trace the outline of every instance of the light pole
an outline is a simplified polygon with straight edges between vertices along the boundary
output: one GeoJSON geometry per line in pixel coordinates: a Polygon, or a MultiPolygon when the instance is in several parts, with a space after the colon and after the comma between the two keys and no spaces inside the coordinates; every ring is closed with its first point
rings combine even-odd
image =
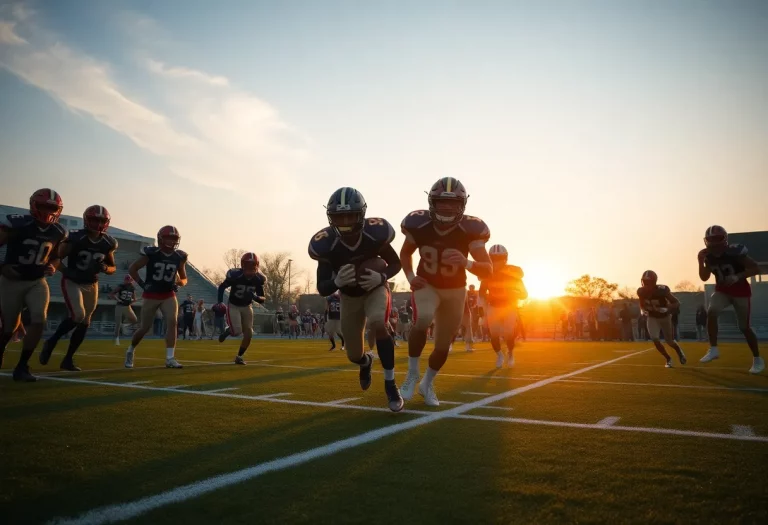
{"type": "Polygon", "coordinates": [[[288,296],[290,300],[291,294],[291,267],[292,259],[288,259],[288,296]]]}

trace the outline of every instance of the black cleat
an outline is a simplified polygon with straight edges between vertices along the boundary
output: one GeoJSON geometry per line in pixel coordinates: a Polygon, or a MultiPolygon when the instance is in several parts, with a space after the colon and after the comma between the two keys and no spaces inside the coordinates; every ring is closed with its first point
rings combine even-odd
{"type": "Polygon", "coordinates": [[[29,366],[27,365],[22,368],[16,367],[13,372],[13,380],[19,382],[36,382],[37,378],[31,374],[29,370],[29,366]]]}
{"type": "Polygon", "coordinates": [[[81,371],[81,368],[75,365],[72,359],[66,359],[62,361],[60,365],[60,369],[73,372],[77,372],[81,371]]]}
{"type": "Polygon", "coordinates": [[[394,380],[385,380],[385,392],[387,396],[388,400],[388,405],[391,411],[398,412],[402,410],[404,406],[404,401],[394,380]]]}
{"type": "Polygon", "coordinates": [[[228,328],[220,334],[218,338],[218,341],[222,344],[229,335],[229,328],[228,328]]]}
{"type": "Polygon", "coordinates": [[[360,365],[359,379],[362,390],[368,390],[372,382],[372,378],[371,371],[373,363],[373,355],[370,353],[363,354],[368,357],[368,365],[360,365]]]}
{"type": "Polygon", "coordinates": [[[243,357],[238,355],[239,356],[236,356],[234,363],[238,365],[244,365],[248,364],[244,361],[243,357]]]}
{"type": "Polygon", "coordinates": [[[53,352],[55,345],[51,345],[47,339],[43,344],[42,350],[39,355],[39,361],[41,365],[47,365],[53,352]]]}
{"type": "Polygon", "coordinates": [[[329,348],[329,352],[334,351],[336,350],[336,346],[332,346],[329,348]]]}

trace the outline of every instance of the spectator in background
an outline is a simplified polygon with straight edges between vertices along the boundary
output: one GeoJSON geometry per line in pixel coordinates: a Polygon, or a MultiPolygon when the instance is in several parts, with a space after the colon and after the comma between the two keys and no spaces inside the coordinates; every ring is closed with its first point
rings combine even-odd
{"type": "Polygon", "coordinates": [[[678,326],[679,318],[679,308],[672,309],[671,319],[673,327],[674,332],[673,339],[680,340],[679,325],[678,326]]]}
{"type": "Polygon", "coordinates": [[[285,316],[282,307],[278,307],[277,312],[276,310],[274,321],[275,325],[274,329],[276,334],[278,332],[281,338],[285,335],[285,316]]]}
{"type": "Polygon", "coordinates": [[[560,325],[561,331],[563,335],[563,339],[566,340],[569,338],[568,315],[565,311],[562,311],[560,315],[560,325]]]}
{"type": "Polygon", "coordinates": [[[638,319],[638,340],[649,340],[649,334],[647,328],[647,322],[648,318],[646,312],[641,312],[641,313],[638,319]]]}
{"type": "Polygon", "coordinates": [[[596,340],[598,335],[597,330],[597,315],[595,307],[591,307],[588,312],[587,317],[587,325],[589,336],[592,341],[596,340]]]}
{"type": "Polygon", "coordinates": [[[200,299],[197,304],[195,308],[194,315],[194,322],[195,334],[200,341],[205,335],[205,327],[203,321],[203,314],[205,313],[206,309],[204,305],[204,300],[200,299]]]}
{"type": "Polygon", "coordinates": [[[180,304],[179,307],[181,314],[182,324],[181,326],[183,337],[185,340],[188,332],[191,339],[194,333],[194,329],[195,311],[196,307],[191,294],[187,294],[187,299],[180,304]]]}
{"type": "Polygon", "coordinates": [[[597,328],[598,338],[602,341],[607,340],[610,336],[611,311],[606,304],[602,304],[597,311],[597,328]]]}
{"type": "Polygon", "coordinates": [[[702,303],[697,309],[696,314],[696,319],[697,341],[705,341],[706,337],[707,313],[706,309],[702,303]]]}
{"type": "Polygon", "coordinates": [[[633,329],[632,324],[632,313],[629,307],[628,303],[625,303],[620,313],[620,317],[622,329],[622,339],[626,341],[634,341],[633,329]]]}
{"type": "Polygon", "coordinates": [[[568,322],[569,334],[571,339],[575,339],[576,337],[576,326],[575,315],[573,311],[569,311],[568,314],[568,322]]]}
{"type": "Polygon", "coordinates": [[[582,309],[577,309],[574,315],[575,331],[575,335],[577,339],[583,339],[583,329],[584,317],[582,309]]]}

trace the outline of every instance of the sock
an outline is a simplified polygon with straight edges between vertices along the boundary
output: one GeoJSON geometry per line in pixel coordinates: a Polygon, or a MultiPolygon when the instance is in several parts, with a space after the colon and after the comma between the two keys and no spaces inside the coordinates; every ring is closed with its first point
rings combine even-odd
{"type": "Polygon", "coordinates": [[[238,355],[238,356],[242,357],[248,348],[242,346],[239,348],[238,355]]]}
{"type": "Polygon", "coordinates": [[[662,355],[666,360],[670,360],[671,359],[669,355],[664,347],[661,343],[660,341],[655,341],[653,342],[656,348],[662,355]]]}
{"type": "Polygon", "coordinates": [[[420,357],[409,357],[408,360],[408,365],[409,373],[414,371],[417,375],[419,372],[419,363],[420,357]]]}
{"type": "Polygon", "coordinates": [[[390,369],[390,370],[385,369],[384,371],[384,375],[385,381],[394,381],[395,377],[395,373],[394,369],[390,369]]]}
{"type": "Polygon", "coordinates": [[[376,340],[376,345],[381,363],[384,370],[394,370],[395,364],[395,356],[394,343],[393,339],[388,336],[384,338],[376,340]]]}
{"type": "Polygon", "coordinates": [[[332,349],[336,347],[335,339],[333,337],[329,337],[329,339],[331,343],[332,346],[331,347],[332,349]]]}
{"type": "Polygon", "coordinates": [[[135,350],[135,348],[133,344],[130,344],[128,348],[127,349],[127,353],[133,353],[135,350]]]}
{"type": "Polygon", "coordinates": [[[168,360],[174,358],[175,348],[171,347],[172,348],[166,348],[166,359],[168,360]]]}
{"type": "Polygon", "coordinates": [[[343,336],[339,335],[339,336],[341,343],[342,346],[345,346],[345,344],[343,336]]]}
{"type": "Polygon", "coordinates": [[[710,346],[710,349],[717,351],[718,351],[718,349],[717,345],[713,345],[715,346],[710,346]]]}
{"type": "Polygon", "coordinates": [[[431,385],[433,383],[434,379],[438,372],[430,367],[428,367],[425,373],[424,377],[424,381],[431,385]]]}
{"type": "Polygon", "coordinates": [[[22,349],[19,361],[17,365],[17,368],[21,369],[27,366],[29,360],[34,352],[34,348],[32,349],[22,349]]]}
{"type": "Polygon", "coordinates": [[[362,367],[365,366],[369,366],[372,362],[372,356],[365,352],[359,361],[351,361],[356,364],[357,364],[362,367]]]}
{"type": "Polygon", "coordinates": [[[493,337],[491,337],[491,343],[492,347],[497,354],[501,351],[501,345],[500,338],[497,336],[493,337]]]}
{"type": "Polygon", "coordinates": [[[78,325],[70,318],[68,318],[60,323],[56,331],[48,340],[48,344],[55,346],[62,337],[78,325]]]}
{"type": "Polygon", "coordinates": [[[70,340],[69,347],[66,355],[65,360],[71,360],[84,339],[89,325],[80,322],[75,329],[70,340]]]}

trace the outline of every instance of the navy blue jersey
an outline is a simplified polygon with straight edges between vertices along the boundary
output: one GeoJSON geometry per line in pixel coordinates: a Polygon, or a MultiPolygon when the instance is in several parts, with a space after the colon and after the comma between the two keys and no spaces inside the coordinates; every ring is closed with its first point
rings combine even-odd
{"type": "Polygon", "coordinates": [[[664,285],[656,285],[652,287],[642,287],[638,288],[637,293],[642,305],[643,310],[647,311],[650,317],[663,318],[670,314],[667,297],[671,289],[664,285]]]}
{"type": "Polygon", "coordinates": [[[705,258],[705,266],[714,274],[716,282],[716,290],[737,297],[751,295],[751,288],[747,279],[742,279],[734,284],[729,286],[724,283],[724,279],[729,276],[741,273],[746,270],[745,263],[745,259],[749,253],[745,245],[739,244],[733,244],[728,246],[722,254],[717,256],[707,250],[705,258]]]}
{"type": "MultiPolygon", "coordinates": [[[[357,265],[367,260],[378,257],[384,248],[391,244],[395,236],[395,231],[389,222],[380,218],[367,218],[359,242],[354,246],[350,247],[343,243],[341,237],[329,226],[320,231],[312,237],[308,247],[309,254],[312,259],[330,264],[336,274],[342,266],[349,264],[357,265]]],[[[341,292],[349,296],[361,296],[366,293],[360,286],[355,284],[342,288],[341,292]]]]}
{"type": "Polygon", "coordinates": [[[133,284],[127,284],[123,283],[123,284],[118,285],[115,291],[115,295],[116,301],[118,305],[127,306],[131,305],[135,298],[135,288],[133,284]]]}
{"type": "Polygon", "coordinates": [[[195,302],[187,299],[182,302],[179,307],[183,314],[187,317],[193,317],[195,312],[196,304],[195,302]]]}
{"type": "Polygon", "coordinates": [[[66,259],[66,265],[61,267],[61,271],[65,278],[80,284],[94,283],[98,281],[98,275],[101,271],[101,266],[108,254],[112,253],[118,248],[118,241],[104,232],[94,241],[89,238],[87,230],[72,230],[64,243],[70,246],[69,254],[66,259]]]}
{"type": "Polygon", "coordinates": [[[149,259],[146,267],[145,290],[144,297],[153,298],[163,298],[158,296],[166,296],[175,292],[176,281],[179,267],[186,263],[187,259],[187,254],[181,250],[175,250],[170,253],[166,253],[157,247],[145,247],[141,250],[141,254],[149,259]]]}
{"type": "Polygon", "coordinates": [[[49,262],[58,258],[57,251],[59,244],[67,238],[67,230],[57,223],[41,226],[31,215],[15,215],[0,216],[0,228],[9,235],[3,264],[9,266],[18,273],[21,280],[36,280],[44,277],[45,269],[49,262]]]}
{"type": "Polygon", "coordinates": [[[256,297],[261,297],[265,296],[264,287],[267,278],[262,274],[258,272],[249,277],[239,268],[233,268],[228,271],[224,281],[219,287],[219,302],[223,302],[224,289],[230,288],[229,302],[236,306],[250,306],[256,297]]]}
{"type": "Polygon", "coordinates": [[[427,210],[416,210],[405,217],[401,224],[401,230],[408,240],[418,246],[420,258],[416,274],[424,279],[433,287],[442,289],[455,288],[463,288],[466,284],[466,269],[443,263],[443,254],[445,250],[456,249],[466,257],[474,246],[484,246],[490,238],[490,231],[484,221],[476,217],[465,215],[457,225],[445,232],[439,232],[435,228],[427,210]]]}
{"type": "Polygon", "coordinates": [[[341,304],[340,297],[334,294],[326,298],[328,303],[327,316],[328,320],[339,320],[341,311],[341,304]]]}

